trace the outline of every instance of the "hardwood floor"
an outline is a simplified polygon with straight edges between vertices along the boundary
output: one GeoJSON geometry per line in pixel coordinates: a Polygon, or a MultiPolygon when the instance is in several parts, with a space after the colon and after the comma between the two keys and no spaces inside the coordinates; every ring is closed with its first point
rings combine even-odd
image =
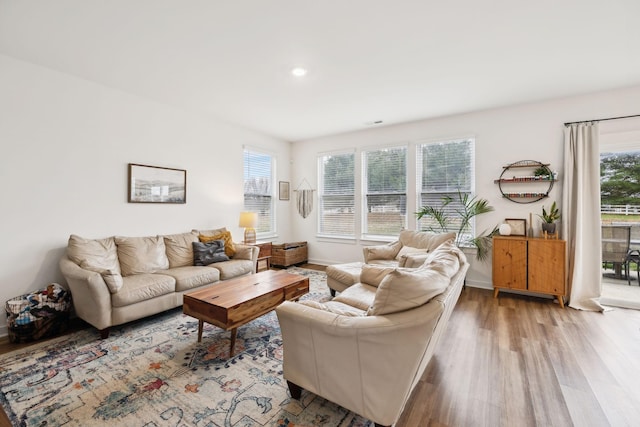
{"type": "MultiPolygon", "coordinates": [[[[411,397],[396,427],[439,426],[636,426],[640,418],[640,310],[617,309],[603,313],[582,312],[568,308],[562,309],[549,300],[503,293],[495,300],[491,291],[467,287],[463,291],[436,352],[411,397]]],[[[26,346],[0,342],[0,354],[26,346]]],[[[0,412],[0,426],[10,426],[5,414],[0,412]]],[[[323,270],[323,266],[301,265],[301,267],[323,270]]]]}
{"type": "Polygon", "coordinates": [[[467,287],[463,292],[451,318],[446,332],[396,427],[435,426],[636,426],[640,418],[640,311],[619,309],[604,313],[583,312],[568,308],[562,309],[549,300],[501,293],[498,299],[493,298],[491,291],[467,287]]]}

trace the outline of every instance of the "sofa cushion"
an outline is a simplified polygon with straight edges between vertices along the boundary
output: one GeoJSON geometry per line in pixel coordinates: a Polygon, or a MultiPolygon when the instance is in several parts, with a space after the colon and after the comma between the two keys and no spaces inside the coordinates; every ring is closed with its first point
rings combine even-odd
{"type": "Polygon", "coordinates": [[[432,251],[443,243],[449,240],[455,240],[456,232],[446,233],[418,232],[410,230],[402,230],[399,235],[399,240],[403,246],[408,246],[414,248],[420,248],[425,249],[429,252],[432,251]]]}
{"type": "Polygon", "coordinates": [[[354,307],[364,311],[368,310],[374,301],[376,294],[376,288],[362,283],[358,283],[346,289],[331,301],[343,303],[354,307]]]}
{"type": "Polygon", "coordinates": [[[356,308],[350,305],[335,301],[335,300],[322,303],[316,301],[308,300],[304,300],[297,303],[317,309],[329,312],[340,315],[349,316],[366,316],[366,311],[356,308]]]}
{"type": "Polygon", "coordinates": [[[392,268],[398,267],[398,261],[394,259],[374,259],[369,261],[367,264],[370,265],[374,265],[386,267],[394,267],[392,268]]]}
{"type": "Polygon", "coordinates": [[[169,268],[173,268],[187,266],[192,266],[194,261],[192,242],[199,242],[197,233],[190,232],[186,233],[167,235],[163,236],[166,250],[166,254],[169,261],[169,268]]]}
{"type": "Polygon", "coordinates": [[[165,250],[164,239],[160,236],[136,237],[128,237],[116,236],[115,240],[117,247],[118,257],[123,276],[146,273],[152,273],[169,268],[169,262],[165,250]]]}
{"type": "MultiPolygon", "coordinates": [[[[238,259],[253,260],[253,255],[254,249],[258,254],[260,249],[257,247],[252,245],[248,245],[240,243],[234,243],[235,253],[233,257],[234,259],[238,259]]],[[[257,253],[256,256],[257,258],[257,253]]]]}
{"type": "Polygon", "coordinates": [[[422,305],[429,301],[430,299],[443,292],[450,283],[450,279],[436,270],[426,268],[424,269],[397,269],[389,273],[381,282],[376,292],[374,301],[367,313],[369,315],[381,315],[399,312],[411,309],[422,305]]]}
{"type": "Polygon", "coordinates": [[[176,281],[173,277],[162,274],[152,274],[142,273],[123,277],[124,284],[118,293],[112,295],[112,306],[117,307],[121,307],[152,299],[159,296],[175,292],[175,285],[176,281]]]}
{"type": "Polygon", "coordinates": [[[204,285],[216,282],[220,280],[220,271],[214,268],[199,266],[187,266],[183,267],[179,267],[167,270],[162,272],[163,275],[167,275],[172,277],[176,280],[176,284],[175,288],[177,292],[180,292],[204,285]]]}
{"type": "Polygon", "coordinates": [[[225,252],[225,242],[222,240],[214,240],[206,243],[200,242],[192,242],[193,250],[193,265],[198,266],[206,266],[213,263],[224,261],[228,261],[229,259],[225,252]]]}
{"type": "Polygon", "coordinates": [[[460,249],[455,245],[453,241],[449,241],[442,244],[431,253],[420,268],[429,269],[437,271],[446,277],[450,278],[459,270],[461,254],[464,258],[464,255],[460,249]]]}
{"type": "Polygon", "coordinates": [[[362,269],[365,264],[361,262],[352,262],[354,263],[336,264],[327,266],[325,271],[328,279],[329,278],[349,286],[359,282],[362,269]]]}
{"type": "Polygon", "coordinates": [[[360,282],[377,288],[386,275],[395,270],[395,267],[386,266],[378,265],[364,264],[362,268],[360,276],[360,282]]]}
{"type": "Polygon", "coordinates": [[[231,233],[228,231],[227,231],[214,235],[209,235],[199,234],[199,240],[204,243],[210,242],[216,240],[224,240],[224,246],[225,252],[228,257],[233,257],[235,254],[235,248],[231,233]]]}
{"type": "Polygon", "coordinates": [[[101,274],[111,293],[117,292],[123,285],[121,274],[120,265],[118,260],[116,244],[113,237],[101,239],[86,239],[76,235],[71,235],[68,240],[67,253],[68,258],[82,268],[101,274]]]}
{"type": "Polygon", "coordinates": [[[228,261],[224,261],[212,264],[207,268],[214,268],[220,271],[220,280],[225,280],[254,272],[255,265],[252,260],[236,259],[231,259],[228,261]]]}

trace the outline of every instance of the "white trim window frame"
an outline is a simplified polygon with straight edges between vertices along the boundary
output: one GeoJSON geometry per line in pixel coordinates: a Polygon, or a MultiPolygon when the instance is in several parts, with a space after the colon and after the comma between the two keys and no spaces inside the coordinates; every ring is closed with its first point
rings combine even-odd
{"type": "Polygon", "coordinates": [[[345,239],[354,239],[356,227],[356,156],[354,150],[319,153],[317,160],[318,180],[318,222],[317,227],[319,237],[345,239]]]}
{"type": "Polygon", "coordinates": [[[361,155],[362,169],[362,199],[361,203],[362,215],[362,240],[386,240],[396,238],[402,229],[406,228],[407,222],[407,185],[408,181],[407,164],[408,144],[379,147],[374,147],[363,150],[361,155]]]}
{"type": "Polygon", "coordinates": [[[276,204],[277,196],[275,192],[276,187],[275,183],[276,171],[276,159],[274,154],[264,150],[257,149],[250,147],[244,147],[243,152],[243,179],[244,211],[258,212],[258,225],[256,228],[257,239],[262,239],[275,236],[277,234],[276,225],[276,204]]]}
{"type": "MultiPolygon", "coordinates": [[[[428,203],[438,207],[442,205],[442,199],[447,196],[455,200],[448,205],[446,211],[453,220],[447,230],[456,232],[460,225],[454,220],[458,216],[456,210],[462,208],[455,201],[458,200],[458,191],[473,197],[475,190],[475,137],[466,137],[443,140],[418,142],[416,146],[416,204],[418,211],[428,203]]],[[[417,229],[423,231],[440,231],[436,222],[432,218],[424,217],[417,222],[417,229]]],[[[471,226],[464,231],[465,236],[457,241],[465,241],[475,234],[475,217],[471,222],[471,226]]]]}

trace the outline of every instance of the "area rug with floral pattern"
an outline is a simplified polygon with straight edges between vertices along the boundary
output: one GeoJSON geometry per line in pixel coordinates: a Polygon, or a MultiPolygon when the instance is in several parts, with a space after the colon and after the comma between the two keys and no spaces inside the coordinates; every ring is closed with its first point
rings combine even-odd
{"type": "MultiPolygon", "coordinates": [[[[14,426],[200,426],[204,427],[225,426],[307,426],[346,427],[371,426],[370,422],[336,405],[310,393],[304,392],[300,401],[291,399],[282,372],[282,340],[276,315],[274,311],[238,328],[235,355],[228,359],[230,333],[205,323],[202,343],[197,342],[198,320],[185,315],[180,308],[114,328],[107,340],[99,340],[97,330],[90,328],[0,356],[0,402],[14,426]]],[[[310,293],[302,298],[325,301],[330,298],[324,272],[291,267],[290,271],[310,277],[310,293]]]]}

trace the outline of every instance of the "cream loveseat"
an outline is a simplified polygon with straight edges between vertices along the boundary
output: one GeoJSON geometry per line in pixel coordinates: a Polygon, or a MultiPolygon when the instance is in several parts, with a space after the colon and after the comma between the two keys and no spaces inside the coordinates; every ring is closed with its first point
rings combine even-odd
{"type": "Polygon", "coordinates": [[[308,301],[283,303],[276,310],[282,331],[284,351],[284,375],[293,398],[299,399],[303,389],[323,397],[381,425],[392,425],[397,421],[413,389],[421,377],[435,349],[460,294],[469,265],[465,256],[450,240],[433,250],[419,268],[387,267],[376,265],[363,265],[359,282],[347,288],[337,297],[326,303],[308,301]]]}
{"type": "Polygon", "coordinates": [[[110,327],[132,321],[182,305],[182,295],[188,292],[224,280],[255,272],[259,247],[233,244],[230,233],[224,228],[212,230],[195,230],[180,234],[139,237],[122,237],[118,236],[101,239],[86,239],[73,235],[69,239],[66,255],[60,261],[60,269],[67,282],[72,295],[76,315],[98,329],[103,339],[108,337],[110,327]],[[207,263],[213,260],[218,261],[207,265],[193,265],[207,263]],[[196,249],[194,260],[194,241],[196,249]]]}

